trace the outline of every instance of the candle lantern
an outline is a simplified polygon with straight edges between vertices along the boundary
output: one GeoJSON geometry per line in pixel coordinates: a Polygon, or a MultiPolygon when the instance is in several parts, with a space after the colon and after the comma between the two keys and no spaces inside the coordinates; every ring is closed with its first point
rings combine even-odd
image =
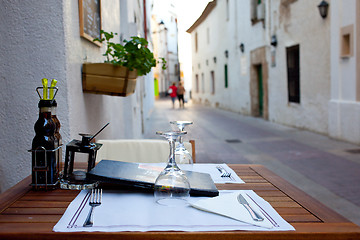
{"type": "Polygon", "coordinates": [[[88,134],[79,134],[83,139],[79,140],[74,139],[66,145],[66,149],[65,162],[62,181],[61,188],[66,189],[84,189],[89,188],[96,187],[96,183],[88,182],[86,178],[86,173],[90,171],[91,169],[95,167],[96,157],[97,152],[102,146],[102,144],[90,142],[110,123],[107,123],[101,130],[94,135],[88,134]],[[86,171],[78,170],[74,171],[74,167],[75,155],[77,153],[81,153],[88,154],[87,167],[86,171]]]}

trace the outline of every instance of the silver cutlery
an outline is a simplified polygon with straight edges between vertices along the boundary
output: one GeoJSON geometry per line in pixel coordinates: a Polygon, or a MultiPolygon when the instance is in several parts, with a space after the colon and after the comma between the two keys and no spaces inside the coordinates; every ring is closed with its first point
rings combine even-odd
{"type": "Polygon", "coordinates": [[[89,204],[91,207],[91,208],[89,212],[86,221],[84,222],[83,227],[92,227],[93,225],[93,214],[94,208],[101,205],[102,197],[102,189],[92,189],[90,198],[89,199],[89,204]]]}
{"type": "Polygon", "coordinates": [[[232,173],[227,172],[226,169],[221,166],[216,166],[216,167],[221,174],[221,177],[228,178],[232,179],[231,174],[232,173]]]}
{"type": "Polygon", "coordinates": [[[241,204],[247,209],[254,221],[263,221],[264,219],[261,215],[254,210],[253,209],[249,204],[246,199],[241,195],[243,194],[239,194],[237,198],[238,202],[241,204]]]}

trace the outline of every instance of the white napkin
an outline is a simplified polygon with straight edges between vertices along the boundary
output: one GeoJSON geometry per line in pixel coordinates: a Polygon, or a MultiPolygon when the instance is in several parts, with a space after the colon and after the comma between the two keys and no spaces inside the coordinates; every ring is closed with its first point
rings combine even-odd
{"type": "Polygon", "coordinates": [[[190,164],[179,164],[180,169],[198,172],[206,173],[210,174],[211,178],[213,179],[214,183],[244,183],[244,181],[236,174],[234,170],[230,168],[227,164],[211,164],[207,163],[203,164],[201,163],[197,163],[192,165],[190,164]],[[217,167],[221,167],[224,169],[229,173],[231,173],[230,177],[221,177],[222,174],[220,172],[217,168],[217,167]]]}
{"type": "Polygon", "coordinates": [[[262,214],[261,210],[244,191],[238,191],[234,193],[223,194],[217,197],[212,198],[204,199],[194,202],[190,202],[190,205],[198,209],[205,211],[214,213],[234,219],[243,222],[253,225],[270,229],[273,228],[273,224],[262,214]],[[237,198],[239,194],[242,194],[252,208],[265,219],[262,221],[254,221],[250,214],[244,206],[240,204],[237,198]]]}

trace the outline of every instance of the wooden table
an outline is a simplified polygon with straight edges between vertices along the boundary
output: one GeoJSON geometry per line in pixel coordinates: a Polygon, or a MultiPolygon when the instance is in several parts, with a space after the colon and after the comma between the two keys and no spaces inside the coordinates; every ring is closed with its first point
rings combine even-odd
{"type": "Polygon", "coordinates": [[[300,190],[287,182],[261,165],[245,165],[235,164],[230,166],[247,183],[243,184],[217,184],[218,189],[240,189],[244,190],[251,189],[270,203],[284,219],[290,223],[296,230],[287,232],[261,232],[239,231],[215,232],[126,232],[110,233],[96,232],[88,233],[84,232],[70,233],[51,232],[53,227],[61,217],[70,202],[76,197],[79,192],[72,190],[33,191],[29,185],[31,181],[29,177],[0,195],[0,239],[74,239],[173,239],[204,239],[209,240],[214,239],[218,240],[231,239],[294,239],[298,240],[305,239],[360,239],[360,227],[350,222],[300,190]]]}

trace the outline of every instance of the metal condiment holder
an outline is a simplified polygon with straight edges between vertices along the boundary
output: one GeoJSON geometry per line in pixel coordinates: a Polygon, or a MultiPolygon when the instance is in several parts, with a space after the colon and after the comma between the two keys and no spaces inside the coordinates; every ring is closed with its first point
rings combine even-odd
{"type": "MultiPolygon", "coordinates": [[[[60,180],[60,172],[61,167],[60,165],[62,160],[61,158],[62,144],[60,146],[52,150],[47,150],[44,146],[40,146],[35,149],[28,150],[28,152],[32,152],[35,156],[34,160],[34,164],[32,164],[32,174],[35,179],[35,183],[34,180],[31,185],[35,189],[52,189],[56,188],[59,184],[60,180]],[[52,153],[55,152],[55,159],[56,163],[55,164],[56,168],[53,173],[55,176],[56,181],[52,183],[48,183],[48,174],[51,174],[50,170],[48,163],[48,153],[52,153]],[[45,173],[45,183],[38,183],[38,175],[41,171],[45,173]],[[40,166],[38,164],[38,160],[37,158],[39,154],[44,154],[44,165],[40,166]]],[[[44,87],[37,87],[36,90],[41,101],[42,100],[50,100],[52,104],[58,91],[58,87],[46,87],[46,93],[49,89],[49,96],[47,93],[46,95],[52,98],[51,99],[41,95],[39,91],[40,89],[44,89],[44,87]]]]}
{"type": "Polygon", "coordinates": [[[43,96],[42,97],[39,91],[40,89],[44,89],[44,87],[37,87],[36,89],[36,93],[37,92],[40,99],[49,100],[54,101],[56,95],[58,91],[58,87],[48,87],[47,90],[55,90],[51,99],[50,98],[48,99],[44,99],[43,96]]]}
{"type": "Polygon", "coordinates": [[[45,147],[41,146],[36,149],[32,150],[32,149],[27,151],[33,153],[35,157],[34,162],[34,164],[32,168],[32,174],[35,175],[35,183],[30,184],[35,188],[33,189],[52,189],[56,188],[59,184],[59,172],[61,159],[60,158],[60,152],[62,149],[62,145],[52,150],[46,150],[45,147]],[[52,183],[48,183],[48,175],[50,171],[49,165],[48,164],[47,153],[53,153],[51,152],[55,152],[56,169],[54,173],[52,174],[55,174],[56,182],[52,183]],[[38,173],[41,172],[45,172],[45,183],[38,183],[38,173]],[[38,163],[37,158],[38,154],[44,154],[44,165],[38,165],[38,163]]]}

